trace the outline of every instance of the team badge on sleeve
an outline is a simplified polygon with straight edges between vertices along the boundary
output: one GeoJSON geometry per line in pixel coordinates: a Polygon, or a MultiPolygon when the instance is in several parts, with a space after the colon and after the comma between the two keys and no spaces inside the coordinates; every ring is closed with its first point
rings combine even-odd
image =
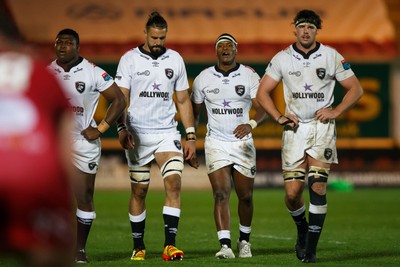
{"type": "Polygon", "coordinates": [[[82,82],[79,81],[75,83],[75,86],[77,91],[82,94],[85,90],[85,84],[86,83],[82,82]]]}
{"type": "Polygon", "coordinates": [[[165,73],[168,79],[172,79],[173,75],[174,75],[174,71],[172,69],[168,68],[166,70],[165,68],[165,73]]]}

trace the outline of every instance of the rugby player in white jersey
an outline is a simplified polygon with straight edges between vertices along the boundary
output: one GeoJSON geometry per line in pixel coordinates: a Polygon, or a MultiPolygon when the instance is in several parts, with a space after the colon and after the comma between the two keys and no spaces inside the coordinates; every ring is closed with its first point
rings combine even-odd
{"type": "Polygon", "coordinates": [[[194,168],[198,167],[196,156],[194,121],[191,102],[188,90],[189,86],[184,62],[181,56],[175,51],[164,47],[167,33],[167,21],[157,12],[153,12],[149,17],[144,30],[145,38],[145,43],[127,52],[121,57],[116,74],[116,82],[130,103],[127,115],[120,118],[118,122],[119,140],[126,153],[131,183],[131,196],[129,206],[129,216],[133,240],[133,252],[130,260],[144,260],[146,255],[146,247],[144,241],[146,210],[145,202],[150,180],[150,171],[151,165],[154,160],[160,169],[163,179],[166,196],[163,208],[163,215],[165,231],[165,238],[162,258],[167,261],[172,260],[180,260],[184,257],[182,250],[178,249],[175,244],[181,210],[180,196],[182,171],[184,167],[184,159],[194,168]],[[181,120],[186,132],[186,141],[183,149],[181,143],[181,135],[177,129],[176,112],[176,106],[179,112],[181,120]],[[176,98],[175,103],[173,97],[174,93],[176,98]]]}
{"type": "Polygon", "coordinates": [[[326,189],[330,165],[338,163],[336,145],[335,118],[342,114],[355,104],[363,94],[363,90],[358,80],[343,56],[334,49],[316,41],[316,36],[321,26],[322,22],[318,14],[311,10],[301,10],[295,17],[293,22],[296,42],[275,55],[267,67],[265,74],[260,83],[257,98],[265,110],[284,128],[282,140],[282,164],[285,193],[285,203],[297,227],[297,238],[295,249],[297,257],[305,263],[312,263],[317,261],[316,255],[317,245],[324,223],[327,210],[326,189]],[[281,79],[283,82],[284,98],[286,105],[285,115],[279,112],[274,103],[271,95],[281,79]],[[334,96],[334,88],[336,79],[347,92],[337,106],[333,106],[334,96]],[[306,175],[308,179],[308,185],[310,200],[308,214],[308,223],[306,217],[306,208],[302,194],[306,175]]]}
{"type": "Polygon", "coordinates": [[[261,77],[251,68],[236,62],[237,48],[237,42],[232,35],[225,33],[218,37],[215,44],[217,60],[217,64],[202,71],[194,80],[192,98],[195,119],[197,123],[203,102],[206,108],[208,121],[205,142],[205,154],[207,170],[214,197],[214,218],[221,249],[214,255],[220,259],[236,258],[231,247],[229,202],[232,180],[238,199],[239,227],[239,238],[237,242],[239,257],[252,257],[249,241],[253,214],[253,193],[254,179],[256,175],[256,152],[251,132],[255,127],[265,119],[266,114],[255,98],[261,77]],[[252,104],[256,111],[253,118],[249,120],[249,112],[252,104]]]}
{"type": "Polygon", "coordinates": [[[101,152],[100,135],[108,129],[110,124],[114,123],[121,114],[126,106],[126,101],[122,93],[109,74],[84,58],[79,55],[79,36],[77,32],[71,29],[63,29],[57,35],[54,47],[55,53],[57,57],[48,67],[55,75],[61,83],[69,98],[75,118],[75,126],[72,133],[73,145],[73,157],[75,168],[73,183],[73,188],[77,202],[77,243],[76,262],[81,263],[87,263],[86,248],[86,243],[92,223],[96,216],[94,208],[93,198],[95,182],[95,178],[99,163],[101,152]],[[110,105],[103,120],[97,125],[93,117],[99,100],[100,94],[107,100],[110,105]]]}

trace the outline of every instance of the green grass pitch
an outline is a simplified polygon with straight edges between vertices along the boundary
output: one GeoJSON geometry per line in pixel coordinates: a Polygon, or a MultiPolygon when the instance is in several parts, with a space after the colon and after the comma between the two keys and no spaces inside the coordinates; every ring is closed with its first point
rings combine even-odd
{"type": "MultiPolygon", "coordinates": [[[[97,218],[94,222],[87,246],[87,251],[90,262],[87,266],[191,266],[196,267],[207,266],[304,266],[296,257],[294,252],[295,234],[295,226],[287,211],[283,201],[284,190],[280,189],[256,189],[254,193],[254,213],[251,240],[253,257],[245,259],[218,260],[213,257],[219,248],[213,217],[213,203],[211,191],[182,191],[182,210],[176,245],[185,252],[184,259],[178,262],[164,262],[161,257],[164,239],[162,212],[164,197],[164,191],[149,190],[147,200],[147,213],[145,239],[147,251],[146,260],[142,262],[131,262],[132,245],[128,209],[129,191],[95,191],[95,201],[97,218]]],[[[375,267],[390,266],[400,266],[400,188],[364,188],[348,192],[328,191],[328,212],[318,248],[318,262],[313,266],[371,266],[375,267]]],[[[238,236],[237,200],[234,190],[231,195],[231,234],[234,251],[237,257],[236,241],[238,236]]],[[[5,262],[0,260],[0,266],[14,266],[5,262]]],[[[308,200],[308,191],[304,195],[308,200]]]]}
{"type": "MultiPolygon", "coordinates": [[[[191,266],[290,266],[303,265],[297,259],[294,252],[295,234],[295,226],[287,211],[283,201],[284,189],[257,189],[254,193],[254,213],[251,240],[253,257],[246,259],[217,260],[213,257],[219,248],[213,217],[213,206],[212,193],[208,191],[182,191],[182,210],[176,245],[186,253],[182,262],[164,262],[161,257],[164,235],[162,215],[164,191],[149,191],[147,199],[147,213],[145,239],[147,251],[146,260],[142,262],[130,262],[132,245],[130,227],[128,219],[128,208],[129,191],[118,192],[96,191],[95,196],[97,218],[94,223],[87,247],[87,252],[91,261],[89,266],[164,266],[168,265],[191,266]]],[[[400,188],[390,189],[374,189],[359,189],[349,192],[328,191],[328,212],[318,248],[318,266],[400,266],[400,188]]],[[[231,237],[234,245],[238,237],[237,199],[233,191],[231,197],[231,237]]],[[[233,246],[236,256],[238,250],[233,246]]],[[[308,193],[304,192],[307,200],[308,193]]]]}

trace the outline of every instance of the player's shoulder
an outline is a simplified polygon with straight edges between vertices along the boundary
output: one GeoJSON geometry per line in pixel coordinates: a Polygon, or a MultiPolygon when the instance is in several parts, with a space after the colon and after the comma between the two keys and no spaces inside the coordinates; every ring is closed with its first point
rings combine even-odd
{"type": "Polygon", "coordinates": [[[136,48],[132,48],[126,51],[125,52],[121,57],[122,58],[128,58],[132,57],[136,54],[137,54],[139,50],[138,47],[134,47],[136,48]]]}
{"type": "Polygon", "coordinates": [[[240,68],[244,71],[250,72],[253,73],[257,73],[253,68],[248,65],[244,64],[240,64],[240,68]]]}
{"type": "Polygon", "coordinates": [[[183,62],[184,61],[183,58],[180,53],[175,50],[168,48],[167,47],[165,53],[160,56],[159,59],[161,60],[165,60],[167,59],[175,61],[179,61],[183,62]]]}

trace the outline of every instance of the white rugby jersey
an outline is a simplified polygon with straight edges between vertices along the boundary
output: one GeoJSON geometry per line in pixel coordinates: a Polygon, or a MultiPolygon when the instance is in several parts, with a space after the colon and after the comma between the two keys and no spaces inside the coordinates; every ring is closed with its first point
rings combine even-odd
{"type": "MultiPolygon", "coordinates": [[[[229,72],[225,73],[215,66],[209,67],[201,72],[194,80],[192,98],[193,102],[197,104],[205,103],[208,116],[207,129],[207,135],[220,140],[227,141],[238,141],[239,139],[234,136],[233,131],[238,125],[247,123],[249,120],[249,113],[252,103],[252,98],[256,98],[260,77],[252,68],[238,63],[235,68],[229,72]]],[[[243,141],[252,137],[251,133],[242,139],[243,141]]]]}
{"type": "Polygon", "coordinates": [[[314,119],[316,111],[322,108],[331,106],[334,101],[334,89],[336,80],[340,81],[348,78],[354,75],[349,63],[346,62],[342,55],[338,53],[335,49],[317,42],[316,48],[309,52],[307,55],[297,49],[294,44],[276,54],[267,67],[265,73],[273,79],[277,81],[283,80],[284,94],[286,105],[286,113],[295,114],[301,122],[307,122],[314,119]]]}
{"type": "Polygon", "coordinates": [[[185,65],[183,60],[179,53],[168,48],[161,56],[154,58],[140,46],[125,53],[120,59],[115,79],[118,86],[126,88],[130,90],[130,102],[127,121],[138,133],[159,133],[172,132],[176,131],[177,123],[175,119],[176,113],[176,109],[173,97],[174,92],[187,90],[189,87],[185,65]]]}
{"type": "Polygon", "coordinates": [[[109,88],[114,82],[113,78],[106,72],[104,70],[83,58],[82,61],[72,68],[67,72],[54,61],[48,66],[49,70],[53,72],[62,85],[62,86],[66,93],[72,107],[72,110],[75,116],[75,125],[72,138],[75,139],[84,139],[84,137],[79,133],[90,125],[93,127],[97,127],[96,123],[93,118],[98,104],[99,97],[101,92],[109,88]]]}

